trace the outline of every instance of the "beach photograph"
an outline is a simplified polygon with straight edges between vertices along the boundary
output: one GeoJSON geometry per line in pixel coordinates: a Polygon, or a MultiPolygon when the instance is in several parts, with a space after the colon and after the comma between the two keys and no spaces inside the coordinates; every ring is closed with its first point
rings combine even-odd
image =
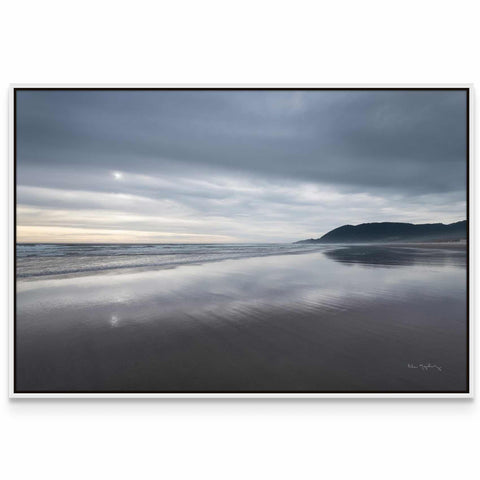
{"type": "Polygon", "coordinates": [[[15,88],[13,92],[15,222],[13,364],[14,394],[468,394],[470,390],[469,359],[469,88],[302,88],[298,87],[150,88],[15,88]]]}

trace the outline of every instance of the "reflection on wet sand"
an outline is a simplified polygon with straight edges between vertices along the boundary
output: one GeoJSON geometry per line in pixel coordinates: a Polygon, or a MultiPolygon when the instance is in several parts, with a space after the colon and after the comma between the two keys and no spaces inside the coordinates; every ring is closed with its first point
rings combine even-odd
{"type": "Polygon", "coordinates": [[[464,252],[426,252],[414,249],[334,248],[323,253],[233,260],[166,270],[37,280],[17,283],[16,383],[18,391],[234,392],[423,391],[464,391],[466,387],[466,282],[464,252]],[[443,371],[414,369],[407,366],[430,363],[441,366],[443,371]],[[346,268],[344,259],[356,264],[356,268],[346,268]],[[369,268],[373,265],[384,265],[393,268],[369,268]]]}
{"type": "Polygon", "coordinates": [[[346,246],[326,251],[325,254],[328,258],[347,265],[358,264],[369,266],[394,267],[399,266],[429,265],[440,266],[453,266],[466,267],[466,251],[464,246],[454,247],[441,247],[433,248],[425,246],[397,246],[357,245],[355,246],[346,246]]]}

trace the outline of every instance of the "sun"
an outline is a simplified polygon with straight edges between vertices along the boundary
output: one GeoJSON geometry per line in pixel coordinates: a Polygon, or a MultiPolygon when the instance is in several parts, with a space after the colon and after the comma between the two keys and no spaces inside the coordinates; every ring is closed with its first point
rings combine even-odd
{"type": "Polygon", "coordinates": [[[123,178],[123,174],[120,172],[113,172],[113,174],[112,174],[116,181],[117,180],[121,180],[123,178]]]}

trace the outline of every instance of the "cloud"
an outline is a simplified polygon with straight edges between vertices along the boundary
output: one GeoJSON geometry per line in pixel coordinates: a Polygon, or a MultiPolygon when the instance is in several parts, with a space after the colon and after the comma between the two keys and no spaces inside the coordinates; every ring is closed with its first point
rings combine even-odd
{"type": "Polygon", "coordinates": [[[291,241],[310,236],[318,236],[341,224],[389,220],[423,222],[465,219],[466,159],[465,93],[460,91],[70,91],[22,91],[17,93],[17,217],[22,239],[35,238],[93,238],[119,242],[121,237],[160,241],[168,235],[177,240],[188,237],[216,241],[291,241]]]}

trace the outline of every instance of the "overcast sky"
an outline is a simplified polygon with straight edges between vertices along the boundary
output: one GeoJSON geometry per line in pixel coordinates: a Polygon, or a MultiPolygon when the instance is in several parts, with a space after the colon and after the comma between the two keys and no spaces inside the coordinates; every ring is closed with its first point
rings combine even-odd
{"type": "Polygon", "coordinates": [[[466,219],[466,91],[216,91],[17,91],[17,229],[19,242],[287,242],[319,236],[338,226],[376,221],[435,222],[449,223],[466,219]]]}

